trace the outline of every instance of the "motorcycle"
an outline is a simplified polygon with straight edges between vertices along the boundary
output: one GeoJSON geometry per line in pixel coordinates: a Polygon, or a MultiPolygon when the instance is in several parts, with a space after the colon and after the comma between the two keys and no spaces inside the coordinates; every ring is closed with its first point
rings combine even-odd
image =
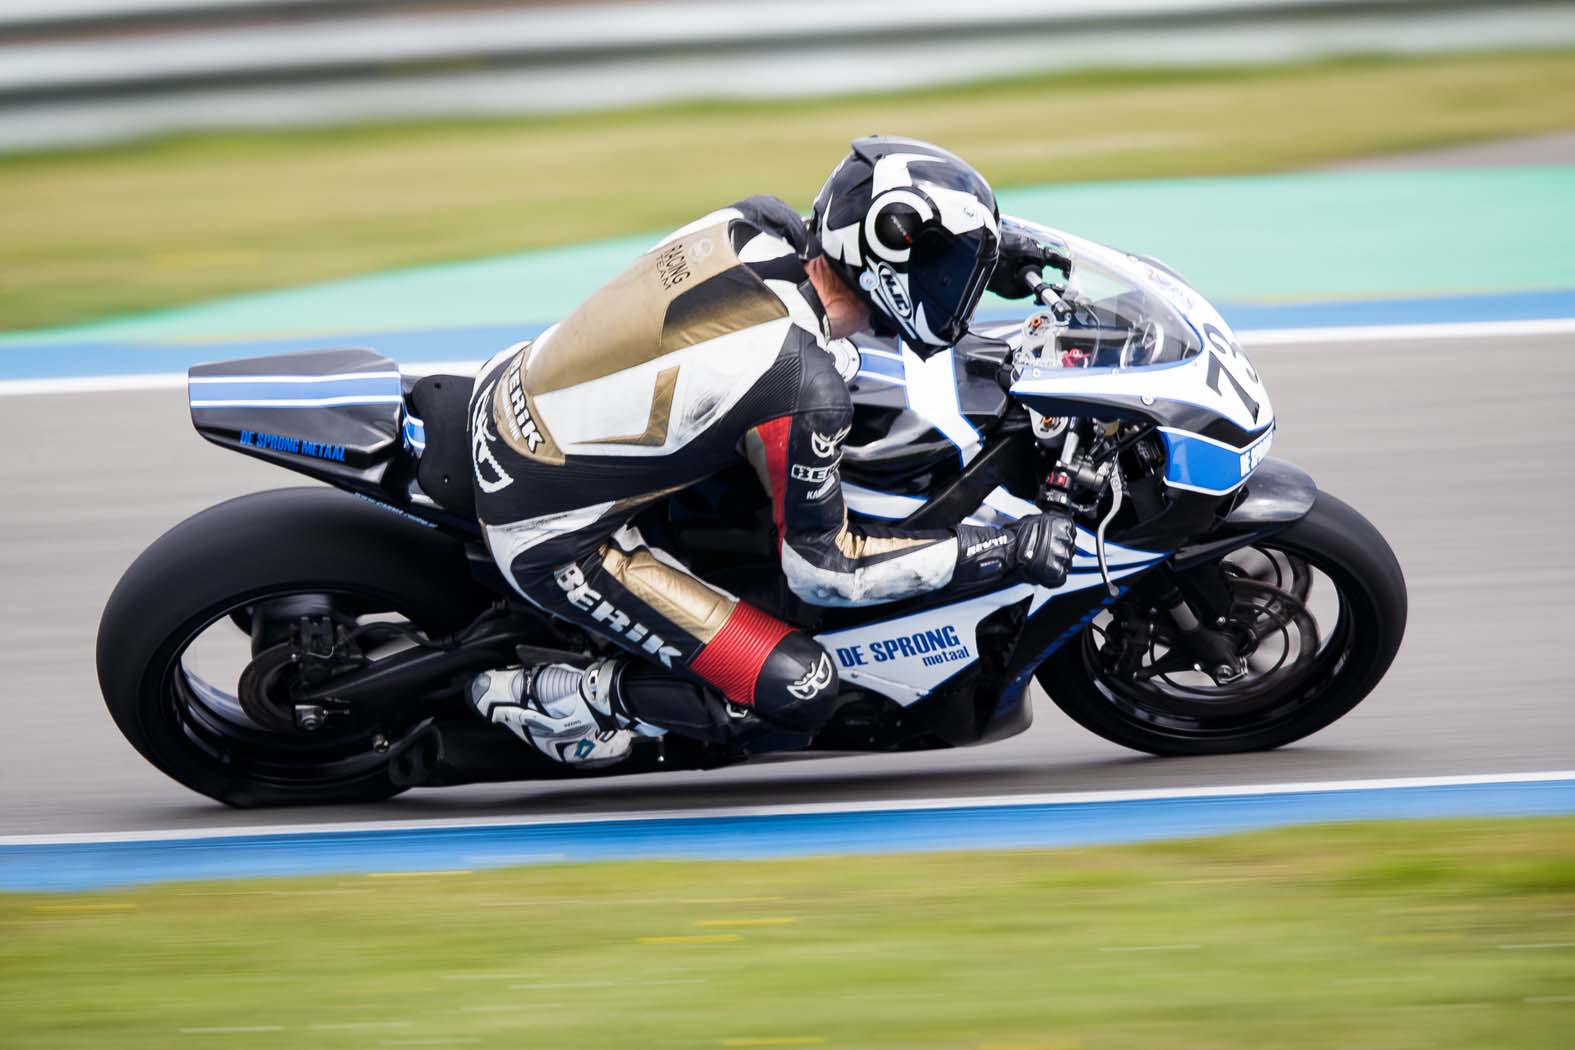
{"type": "MultiPolygon", "coordinates": [[[[1204,297],[1164,264],[1017,218],[1002,223],[1054,248],[1049,267],[1025,273],[1037,300],[1027,320],[983,324],[955,347],[924,359],[899,342],[869,338],[840,346],[856,411],[841,467],[845,498],[854,516],[915,528],[1012,521],[1043,506],[1054,475],[1076,508],[1077,553],[1063,587],[1014,583],[863,608],[811,608],[781,583],[766,496],[743,463],[651,506],[636,521],[646,538],[683,559],[700,575],[811,633],[836,660],[842,686],[836,713],[807,749],[816,753],[941,749],[997,741],[1029,726],[1033,681],[1076,722],[1109,741],[1155,755],[1221,754],[1279,748],[1342,718],[1380,682],[1402,642],[1408,604],[1402,569],[1380,532],[1296,466],[1269,456],[1276,420],[1264,385],[1226,323],[1204,297]]],[[[552,763],[469,708],[464,686],[479,671],[546,660],[586,661],[606,644],[524,602],[492,563],[475,520],[468,376],[410,376],[370,349],[334,349],[194,366],[188,376],[192,422],[206,440],[328,483],[244,495],[180,522],[133,562],[108,601],[100,624],[96,665],[109,712],[144,758],[184,785],[235,807],[382,799],[413,787],[709,768],[744,760],[742,753],[651,729],[624,763],[591,772],[552,763]]]]}

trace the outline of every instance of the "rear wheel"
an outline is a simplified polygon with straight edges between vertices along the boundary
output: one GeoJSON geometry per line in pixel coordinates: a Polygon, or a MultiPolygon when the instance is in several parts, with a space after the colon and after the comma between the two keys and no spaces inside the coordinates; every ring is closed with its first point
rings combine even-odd
{"type": "Polygon", "coordinates": [[[1344,716],[1374,688],[1390,666],[1403,637],[1408,607],[1402,569],[1382,535],[1352,507],[1322,492],[1307,515],[1292,526],[1226,556],[1220,566],[1230,605],[1225,624],[1216,625],[1234,648],[1236,675],[1201,666],[1170,615],[1129,598],[1115,604],[1040,669],[1038,678],[1055,703],[1080,724],[1112,742],[1158,755],[1219,754],[1273,749],[1312,734],[1344,716]]]}
{"type": "Polygon", "coordinates": [[[462,628],[486,608],[489,596],[471,582],[462,544],[330,489],[294,489],[255,494],[204,511],[167,532],[133,563],[108,601],[100,625],[97,654],[100,682],[109,711],[128,741],[157,768],[192,789],[236,807],[384,799],[402,790],[397,764],[413,757],[398,743],[421,723],[419,711],[295,711],[288,702],[286,683],[296,674],[303,632],[314,633],[341,667],[462,628]]]}

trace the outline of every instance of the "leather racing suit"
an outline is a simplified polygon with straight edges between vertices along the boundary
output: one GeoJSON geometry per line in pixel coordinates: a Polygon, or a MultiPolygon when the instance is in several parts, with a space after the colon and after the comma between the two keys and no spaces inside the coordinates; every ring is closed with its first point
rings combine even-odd
{"type": "Polygon", "coordinates": [[[838,689],[835,663],[808,635],[694,576],[673,555],[649,545],[629,521],[646,505],[747,458],[770,495],[782,570],[793,593],[810,604],[848,606],[890,601],[1006,574],[1011,534],[982,526],[907,532],[849,523],[837,471],[853,412],[848,390],[829,352],[825,313],[804,268],[806,225],[787,204],[760,196],[715,212],[675,232],[536,339],[509,348],[487,363],[474,384],[469,415],[478,512],[491,553],[505,575],[534,604],[644,658],[624,671],[619,700],[630,718],[699,738],[754,750],[804,744],[833,712],[838,689]]]}

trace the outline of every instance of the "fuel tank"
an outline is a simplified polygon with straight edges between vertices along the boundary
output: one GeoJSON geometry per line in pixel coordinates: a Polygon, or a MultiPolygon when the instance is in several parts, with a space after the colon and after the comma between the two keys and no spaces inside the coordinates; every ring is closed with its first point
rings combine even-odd
{"type": "Polygon", "coordinates": [[[890,492],[920,492],[956,474],[980,449],[979,439],[1008,409],[1008,398],[994,374],[1005,349],[1000,344],[972,337],[923,361],[896,341],[858,340],[859,374],[848,384],[854,407],[854,425],[844,445],[843,476],[858,483],[890,492]]]}

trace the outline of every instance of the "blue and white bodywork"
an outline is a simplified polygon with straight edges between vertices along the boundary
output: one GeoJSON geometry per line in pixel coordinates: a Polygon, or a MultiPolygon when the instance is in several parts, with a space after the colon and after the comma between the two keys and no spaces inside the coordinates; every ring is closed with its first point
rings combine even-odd
{"type": "Polygon", "coordinates": [[[395,362],[369,349],[346,348],[196,365],[188,373],[188,400],[194,427],[210,441],[327,480],[343,477],[380,481],[392,450],[403,447],[414,453],[424,447],[424,432],[419,420],[411,420],[406,405],[404,378],[395,362]]]}
{"type": "Polygon", "coordinates": [[[1060,231],[1023,223],[1034,236],[1064,244],[1075,264],[1071,279],[1060,293],[1071,314],[1054,341],[1058,353],[1025,360],[1010,395],[1046,415],[1064,414],[1156,422],[1166,450],[1165,483],[1172,488],[1221,496],[1238,489],[1269,453],[1275,415],[1263,383],[1225,321],[1205,298],[1157,260],[1127,254],[1060,231]],[[1084,341],[1100,345],[1100,353],[1077,356],[1078,365],[1068,367],[1066,347],[1077,347],[1084,341]]]}
{"type": "MultiPolygon", "coordinates": [[[[942,683],[978,660],[977,628],[981,620],[1003,608],[1026,600],[1030,618],[1055,599],[1073,593],[1105,586],[1093,549],[1094,536],[1080,528],[1077,537],[1078,550],[1066,583],[1054,589],[1020,583],[990,593],[884,621],[817,635],[817,641],[835,658],[842,680],[881,694],[905,706],[925,698],[942,683]]],[[[1106,544],[1109,578],[1117,580],[1132,576],[1162,561],[1166,554],[1106,544]]]]}
{"type": "MultiPolygon", "coordinates": [[[[1009,346],[1014,378],[1007,395],[1043,416],[1152,423],[1164,452],[1163,484],[1174,492],[1226,497],[1238,490],[1266,458],[1273,438],[1274,414],[1266,389],[1226,323],[1209,302],[1159,261],[1121,252],[1054,229],[1009,219],[1004,223],[1064,251],[1074,264],[1065,286],[1057,289],[1062,305],[1040,323],[988,326],[983,334],[1009,346]]],[[[978,626],[988,616],[1021,602],[1029,619],[1075,592],[1086,605],[1091,594],[1162,563],[1171,552],[1105,542],[1106,571],[1098,566],[1096,535],[1080,526],[1076,556],[1066,584],[1054,590],[1023,584],[879,621],[823,632],[816,637],[835,658],[843,680],[886,696],[904,706],[919,702],[979,659],[978,626]]],[[[921,358],[899,342],[896,346],[860,345],[856,381],[904,410],[896,430],[907,441],[937,433],[951,443],[964,466],[981,453],[981,437],[964,404],[970,389],[954,349],[921,358]]],[[[875,520],[900,521],[926,505],[925,495],[889,491],[847,480],[843,490],[851,512],[875,520]]],[[[1006,525],[1038,509],[1032,502],[996,486],[963,521],[970,524],[1006,525]]]]}

